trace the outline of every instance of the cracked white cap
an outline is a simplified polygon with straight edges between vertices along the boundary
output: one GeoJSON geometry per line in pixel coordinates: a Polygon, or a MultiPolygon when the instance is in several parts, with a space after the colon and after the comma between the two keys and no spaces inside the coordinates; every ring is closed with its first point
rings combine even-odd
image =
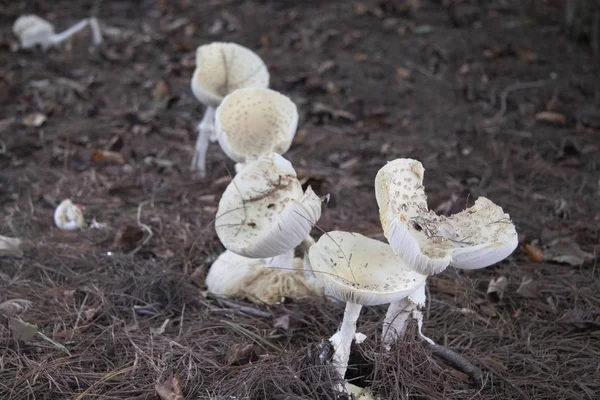
{"type": "Polygon", "coordinates": [[[289,149],[295,136],[298,123],[298,113],[296,105],[287,97],[276,91],[265,88],[245,88],[237,90],[226,96],[221,105],[217,108],[215,120],[215,128],[219,144],[228,157],[237,162],[243,162],[249,158],[269,152],[283,154],[289,149]]]}
{"type": "Polygon", "coordinates": [[[30,48],[39,44],[46,48],[50,43],[51,36],[55,34],[54,26],[48,21],[36,15],[22,15],[14,22],[12,30],[19,40],[22,48],[30,48]]]}
{"type": "Polygon", "coordinates": [[[487,267],[509,256],[518,245],[518,236],[510,217],[498,206],[486,198],[482,197],[478,198],[472,207],[450,217],[440,216],[429,210],[423,184],[424,168],[420,162],[412,159],[397,159],[387,164],[379,170],[375,180],[376,196],[380,212],[380,218],[385,235],[396,254],[415,270],[425,274],[437,274],[450,265],[462,269],[475,269],[487,267]]]}
{"type": "Polygon", "coordinates": [[[77,230],[86,226],[81,205],[72,203],[71,199],[64,199],[55,210],[54,217],[54,221],[57,227],[62,230],[77,230]]]}
{"type": "Polygon", "coordinates": [[[309,187],[304,193],[290,162],[276,153],[268,153],[249,163],[245,167],[226,188],[219,203],[215,225],[217,234],[222,243],[227,249],[245,257],[256,258],[265,258],[277,256],[295,248],[306,238],[321,215],[321,200],[309,187]]]}
{"type": "Polygon", "coordinates": [[[191,81],[191,88],[196,98],[206,106],[217,107],[225,96],[237,89],[248,87],[269,87],[269,75],[266,65],[258,55],[249,49],[235,43],[215,42],[196,48],[196,68],[191,81]]]}
{"type": "Polygon", "coordinates": [[[302,266],[302,261],[299,257],[293,260],[293,269],[285,269],[271,268],[266,260],[246,258],[227,250],[213,262],[206,278],[206,284],[209,292],[219,296],[234,298],[247,298],[254,302],[272,304],[278,302],[284,297],[295,298],[305,296],[312,296],[320,294],[320,290],[311,279],[305,276],[302,266]]]}
{"type": "Polygon", "coordinates": [[[396,257],[389,245],[356,233],[333,231],[323,235],[310,249],[308,255],[310,266],[316,277],[324,283],[325,293],[340,300],[363,305],[377,305],[390,303],[400,300],[409,296],[425,283],[427,277],[410,268],[396,257]]]}

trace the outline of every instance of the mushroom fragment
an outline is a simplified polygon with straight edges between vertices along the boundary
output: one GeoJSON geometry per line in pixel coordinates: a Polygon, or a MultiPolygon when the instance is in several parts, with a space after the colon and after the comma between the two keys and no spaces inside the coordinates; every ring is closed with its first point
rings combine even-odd
{"type": "Polygon", "coordinates": [[[335,231],[324,234],[308,252],[309,265],[315,275],[324,285],[325,294],[346,302],[346,307],[342,324],[340,330],[329,339],[334,347],[333,363],[343,379],[348,365],[351,345],[356,333],[356,323],[363,305],[378,305],[399,301],[408,296],[425,283],[426,277],[410,268],[396,257],[389,245],[356,233],[335,231]]]}
{"type": "Polygon", "coordinates": [[[262,303],[273,304],[279,302],[283,297],[294,298],[323,294],[314,278],[304,275],[302,258],[294,258],[290,268],[276,268],[266,260],[246,258],[227,250],[217,258],[212,265],[206,278],[206,282],[209,292],[219,296],[238,298],[246,298],[256,303],[262,303]]]}
{"type": "Polygon", "coordinates": [[[215,110],[227,95],[238,89],[249,87],[267,88],[269,84],[269,75],[266,65],[260,57],[249,49],[234,43],[220,42],[215,42],[196,48],[196,68],[191,80],[191,89],[195,97],[206,107],[205,114],[197,128],[198,134],[194,156],[192,162],[191,169],[201,177],[206,176],[206,156],[209,140],[216,141],[214,129],[215,110]]]}
{"type": "Polygon", "coordinates": [[[23,243],[22,239],[16,238],[7,237],[0,235],[0,256],[14,255],[17,256],[21,255],[21,251],[23,243]]]}
{"type": "Polygon", "coordinates": [[[450,217],[440,216],[428,210],[427,201],[423,185],[424,168],[420,162],[412,159],[398,159],[388,163],[378,171],[375,181],[376,196],[380,211],[380,217],[384,233],[395,253],[412,268],[424,274],[431,275],[439,273],[449,266],[464,269],[478,269],[494,264],[509,256],[519,244],[515,228],[508,215],[498,206],[486,198],[480,196],[473,206],[450,217]]]}
{"type": "Polygon", "coordinates": [[[54,221],[57,227],[62,230],[75,230],[80,229],[86,226],[83,214],[83,206],[74,203],[69,199],[64,199],[55,210],[54,215],[54,221]]]}
{"type": "Polygon", "coordinates": [[[102,41],[102,37],[98,21],[94,18],[85,19],[79,22],[70,28],[58,34],[55,33],[54,26],[48,21],[36,15],[22,15],[17,19],[13,25],[13,32],[19,39],[22,48],[31,48],[39,45],[45,50],[50,47],[55,46],[77,33],[89,25],[91,29],[93,41],[94,45],[99,45],[102,41]]]}
{"type": "Polygon", "coordinates": [[[232,181],[225,190],[219,203],[215,226],[219,239],[228,250],[245,257],[254,258],[264,258],[275,257],[292,251],[308,237],[311,230],[321,216],[321,199],[308,187],[305,193],[290,162],[276,153],[268,153],[249,163],[232,181]]]}
{"type": "Polygon", "coordinates": [[[227,156],[238,163],[243,163],[250,158],[269,152],[284,154],[290,147],[298,126],[298,112],[295,104],[287,97],[274,90],[263,88],[245,88],[234,91],[226,97],[216,111],[215,126],[217,136],[220,146],[227,156]]]}

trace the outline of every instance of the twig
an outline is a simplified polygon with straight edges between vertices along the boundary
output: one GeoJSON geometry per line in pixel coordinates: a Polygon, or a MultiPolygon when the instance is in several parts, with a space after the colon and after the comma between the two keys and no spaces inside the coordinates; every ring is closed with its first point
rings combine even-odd
{"type": "MultiPolygon", "coordinates": [[[[263,318],[270,318],[272,315],[268,312],[260,310],[250,306],[241,305],[231,301],[223,300],[219,301],[225,306],[229,307],[231,309],[239,311],[246,314],[252,315],[263,318]]],[[[212,311],[217,311],[216,309],[212,311]]]]}
{"type": "Polygon", "coordinates": [[[458,370],[468,375],[472,380],[476,384],[481,384],[482,380],[482,373],[480,369],[472,364],[472,363],[454,351],[445,347],[440,345],[430,344],[429,346],[432,350],[432,354],[450,363],[458,370]]]}
{"type": "Polygon", "coordinates": [[[149,201],[144,201],[138,206],[137,215],[137,223],[139,227],[145,230],[148,234],[148,235],[139,246],[137,246],[134,250],[129,253],[129,255],[133,255],[137,253],[153,236],[153,233],[151,228],[147,225],[141,222],[141,215],[142,207],[149,201]]]}
{"type": "Polygon", "coordinates": [[[502,117],[506,113],[507,109],[507,99],[509,94],[514,91],[522,89],[526,89],[540,87],[545,85],[546,81],[536,81],[532,82],[518,82],[514,84],[510,85],[503,90],[501,94],[501,107],[499,111],[494,115],[493,119],[498,119],[502,117]]]}

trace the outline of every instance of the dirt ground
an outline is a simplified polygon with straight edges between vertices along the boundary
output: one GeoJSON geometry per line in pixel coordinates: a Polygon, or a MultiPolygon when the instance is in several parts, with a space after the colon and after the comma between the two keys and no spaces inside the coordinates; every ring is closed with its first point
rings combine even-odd
{"type": "Polygon", "coordinates": [[[446,213],[456,212],[482,194],[503,207],[518,228],[521,245],[505,262],[479,271],[448,270],[430,280],[423,332],[482,370],[479,383],[431,353],[431,349],[414,335],[387,353],[377,339],[386,307],[366,307],[357,327],[370,338],[355,348],[348,377],[388,399],[600,399],[600,281],[596,270],[600,220],[600,64],[585,43],[568,40],[563,36],[561,1],[548,1],[533,10],[522,10],[516,1],[457,2],[449,8],[438,1],[367,0],[297,1],[41,1],[0,2],[0,235],[25,238],[30,245],[21,256],[0,256],[0,302],[19,298],[34,302],[19,318],[38,327],[31,336],[0,314],[0,399],[158,399],[157,390],[179,381],[185,399],[334,399],[335,371],[320,356],[328,351],[322,341],[335,332],[343,314],[343,304],[308,298],[269,306],[213,298],[205,293],[204,277],[211,262],[223,251],[213,228],[216,207],[234,164],[213,144],[209,150],[209,178],[198,182],[188,172],[195,140],[194,129],[204,110],[188,89],[197,45],[219,40],[234,41],[256,50],[269,66],[272,87],[290,96],[300,108],[300,129],[287,157],[296,166],[299,176],[321,195],[332,193],[318,228],[350,230],[383,240],[373,185],[376,172],[388,160],[406,156],[423,161],[430,206],[446,213]],[[49,52],[19,50],[10,25],[22,13],[35,13],[54,22],[59,31],[96,12],[106,34],[102,48],[90,51],[88,34],[49,52]],[[106,228],[70,232],[58,231],[51,218],[55,207],[65,197],[84,205],[86,218],[107,224],[106,228]],[[491,279],[505,277],[508,283],[501,297],[485,294],[491,279]],[[99,152],[108,150],[118,154],[103,158],[99,152]]]}

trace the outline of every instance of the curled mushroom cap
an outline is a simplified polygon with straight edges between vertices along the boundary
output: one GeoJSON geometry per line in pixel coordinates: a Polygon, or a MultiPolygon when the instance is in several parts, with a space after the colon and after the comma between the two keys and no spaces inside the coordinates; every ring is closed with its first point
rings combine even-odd
{"type": "Polygon", "coordinates": [[[363,305],[377,305],[390,303],[407,297],[425,283],[427,277],[415,271],[396,257],[389,245],[356,233],[333,231],[322,236],[315,245],[310,248],[308,255],[311,267],[316,277],[324,283],[325,293],[340,300],[363,305]]]}
{"type": "Polygon", "coordinates": [[[56,207],[54,215],[54,221],[57,227],[62,230],[76,230],[85,227],[85,222],[81,205],[72,203],[71,199],[65,199],[56,207]]]}
{"type": "Polygon", "coordinates": [[[306,238],[321,214],[321,200],[309,187],[304,193],[290,162],[276,153],[268,153],[251,162],[237,175],[225,190],[219,203],[215,226],[218,237],[227,249],[245,257],[256,258],[274,257],[294,249],[306,238]]]}
{"type": "Polygon", "coordinates": [[[482,197],[478,198],[472,207],[449,217],[439,216],[428,209],[423,183],[424,168],[420,162],[412,159],[397,159],[387,164],[379,170],[375,182],[376,196],[380,211],[380,217],[384,233],[395,253],[414,269],[425,274],[437,274],[450,265],[462,269],[474,269],[483,268],[500,261],[510,255],[518,245],[518,236],[510,217],[498,206],[486,198],[482,197]]]}
{"type": "Polygon", "coordinates": [[[226,97],[216,111],[215,128],[219,144],[228,157],[237,162],[244,162],[247,158],[269,152],[284,153],[290,148],[298,126],[298,114],[296,106],[289,98],[276,91],[265,88],[245,88],[234,91],[226,97]]]}
{"type": "Polygon", "coordinates": [[[235,43],[215,42],[197,47],[196,56],[196,68],[191,81],[191,88],[196,98],[205,105],[212,107],[217,107],[225,96],[237,89],[248,87],[269,87],[269,75],[266,65],[260,57],[249,49],[235,43]]]}
{"type": "Polygon", "coordinates": [[[46,20],[36,15],[22,15],[13,23],[13,33],[18,37],[22,48],[31,48],[41,43],[46,48],[51,38],[55,33],[54,26],[46,20]]]}
{"type": "Polygon", "coordinates": [[[294,258],[292,269],[270,268],[265,259],[251,259],[240,256],[226,249],[213,263],[206,278],[206,284],[209,291],[216,295],[235,298],[247,298],[254,302],[273,304],[280,301],[284,297],[294,298],[319,294],[320,290],[313,279],[305,275],[302,266],[302,259],[294,258]]]}

